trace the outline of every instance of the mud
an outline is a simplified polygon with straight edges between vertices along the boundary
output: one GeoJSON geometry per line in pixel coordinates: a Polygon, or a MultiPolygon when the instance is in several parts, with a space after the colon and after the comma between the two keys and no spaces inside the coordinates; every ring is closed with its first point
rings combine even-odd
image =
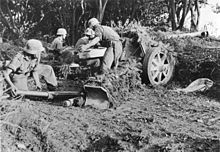
{"type": "MultiPolygon", "coordinates": [[[[30,152],[84,152],[97,151],[110,152],[123,151],[128,152],[138,151],[143,152],[147,151],[152,152],[158,151],[165,152],[178,152],[182,151],[193,152],[197,151],[208,152],[220,152],[220,108],[219,85],[217,79],[212,89],[202,93],[189,93],[187,94],[171,91],[184,86],[189,75],[180,75],[185,76],[182,80],[177,75],[172,83],[164,87],[160,87],[154,88],[149,85],[142,84],[140,71],[141,65],[137,62],[130,61],[129,65],[125,64],[121,64],[118,72],[114,73],[114,71],[104,78],[102,83],[96,85],[101,85],[108,89],[115,102],[114,108],[103,110],[97,109],[90,106],[82,107],[63,107],[61,100],[49,100],[42,98],[34,98],[30,99],[24,98],[17,100],[2,99],[0,102],[0,122],[1,146],[0,148],[2,152],[21,152],[25,151],[30,152]]],[[[71,80],[59,79],[59,90],[70,90],[78,89],[86,82],[73,79],[71,80]]],[[[29,80],[29,86],[34,90],[33,80],[29,80]]],[[[186,69],[183,65],[182,59],[178,66],[182,69],[186,69]]],[[[187,62],[185,67],[190,67],[189,65],[195,62],[187,62]]],[[[197,79],[199,75],[189,71],[197,79]]],[[[45,84],[42,89],[46,89],[45,84]]],[[[218,77],[218,71],[216,78],[218,77]]]]}
{"type": "Polygon", "coordinates": [[[148,87],[139,89],[126,97],[116,109],[100,110],[90,107],[62,107],[59,101],[35,101],[26,99],[20,100],[4,100],[0,102],[1,112],[1,150],[5,152],[14,151],[49,151],[113,151],[204,151],[219,151],[220,147],[220,120],[210,121],[219,116],[220,106],[219,101],[212,99],[200,94],[180,94],[170,91],[166,88],[160,88],[154,89],[148,87]],[[23,149],[19,145],[23,145],[23,149]]]}

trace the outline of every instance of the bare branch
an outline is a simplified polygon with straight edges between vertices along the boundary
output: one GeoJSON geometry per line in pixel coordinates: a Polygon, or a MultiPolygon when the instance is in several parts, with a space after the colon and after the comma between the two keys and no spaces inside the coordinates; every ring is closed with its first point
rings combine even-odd
{"type": "Polygon", "coordinates": [[[85,12],[84,4],[84,0],[81,0],[80,4],[81,3],[82,12],[82,16],[85,12]]]}
{"type": "Polygon", "coordinates": [[[7,19],[6,19],[4,14],[0,6],[0,17],[3,24],[10,30],[12,30],[12,28],[10,24],[7,19]]]}
{"type": "Polygon", "coordinates": [[[6,0],[6,6],[7,12],[9,16],[11,24],[13,29],[17,30],[17,28],[15,24],[10,10],[8,4],[9,4],[9,0],[6,0]]]}

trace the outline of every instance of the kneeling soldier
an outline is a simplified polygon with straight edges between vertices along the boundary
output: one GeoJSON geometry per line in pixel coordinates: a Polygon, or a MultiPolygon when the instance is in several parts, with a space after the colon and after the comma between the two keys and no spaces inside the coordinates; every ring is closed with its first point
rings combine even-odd
{"type": "Polygon", "coordinates": [[[28,40],[24,48],[23,52],[19,52],[12,60],[3,72],[6,81],[10,86],[12,91],[16,96],[16,91],[19,90],[28,90],[27,81],[30,74],[32,74],[35,81],[38,89],[41,90],[41,84],[39,80],[39,76],[43,76],[43,77],[47,84],[48,90],[52,91],[56,89],[57,83],[56,77],[52,67],[50,65],[46,65],[40,64],[40,60],[41,52],[45,50],[42,44],[39,40],[33,39],[29,39],[31,40],[28,40]]]}

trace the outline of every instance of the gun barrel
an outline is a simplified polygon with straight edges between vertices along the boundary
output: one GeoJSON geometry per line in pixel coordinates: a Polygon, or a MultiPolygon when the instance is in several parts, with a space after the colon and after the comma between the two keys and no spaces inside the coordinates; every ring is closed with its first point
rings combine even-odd
{"type": "Polygon", "coordinates": [[[84,93],[80,91],[54,91],[52,92],[48,91],[50,92],[36,91],[24,91],[20,90],[16,92],[18,93],[16,94],[28,96],[42,97],[46,97],[52,99],[55,97],[73,97],[84,96],[84,93]]]}
{"type": "Polygon", "coordinates": [[[194,37],[199,36],[204,37],[208,37],[209,34],[208,31],[201,31],[203,32],[198,32],[186,33],[182,33],[176,34],[166,35],[167,40],[168,39],[173,38],[177,38],[177,37],[181,38],[186,37],[194,37]]]}
{"type": "MultiPolygon", "coordinates": [[[[113,106],[113,98],[109,99],[109,94],[107,90],[100,86],[93,86],[85,85],[83,90],[65,91],[44,92],[42,91],[23,91],[19,90],[18,89],[17,94],[22,95],[36,97],[45,97],[49,99],[55,99],[53,98],[64,100],[72,100],[72,98],[81,97],[83,97],[83,103],[79,103],[81,104],[79,105],[92,106],[99,109],[107,109],[113,106]]],[[[70,103],[66,105],[70,105],[73,103],[70,103]]]]}

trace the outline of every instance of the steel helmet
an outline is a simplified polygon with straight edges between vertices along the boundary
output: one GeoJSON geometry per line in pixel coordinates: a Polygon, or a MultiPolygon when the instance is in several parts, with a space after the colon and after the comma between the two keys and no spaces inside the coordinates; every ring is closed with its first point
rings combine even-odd
{"type": "Polygon", "coordinates": [[[35,39],[31,39],[29,40],[28,40],[24,48],[24,51],[29,54],[37,54],[45,50],[45,49],[42,44],[41,41],[35,39]]]}
{"type": "Polygon", "coordinates": [[[97,18],[91,18],[88,22],[89,26],[93,27],[94,26],[99,24],[100,23],[97,18]]]}
{"type": "Polygon", "coordinates": [[[95,33],[91,28],[87,28],[84,33],[85,35],[89,35],[90,36],[95,34],[95,33]]]}
{"type": "Polygon", "coordinates": [[[66,29],[63,28],[59,28],[57,31],[57,35],[66,35],[67,33],[66,29]]]}

